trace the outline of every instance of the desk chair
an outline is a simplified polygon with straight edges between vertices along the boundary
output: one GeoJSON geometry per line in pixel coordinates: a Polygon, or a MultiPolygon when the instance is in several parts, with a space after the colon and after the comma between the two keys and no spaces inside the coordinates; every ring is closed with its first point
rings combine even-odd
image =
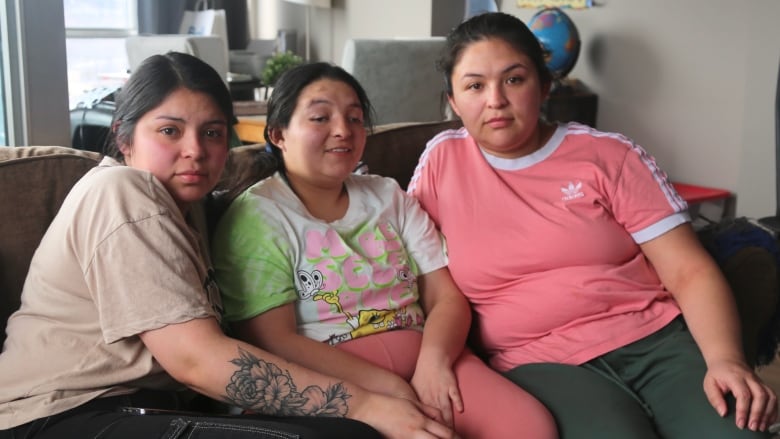
{"type": "Polygon", "coordinates": [[[376,125],[402,122],[425,122],[449,119],[443,74],[436,70],[435,63],[445,45],[445,37],[428,37],[417,39],[403,38],[381,39],[349,39],[345,44],[341,66],[358,80],[364,88],[376,112],[376,125]]]}

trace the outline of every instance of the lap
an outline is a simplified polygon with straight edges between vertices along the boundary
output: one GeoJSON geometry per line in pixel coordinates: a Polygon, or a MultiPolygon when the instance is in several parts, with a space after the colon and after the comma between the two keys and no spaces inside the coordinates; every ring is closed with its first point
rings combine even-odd
{"type": "Polygon", "coordinates": [[[703,390],[703,382],[707,368],[700,351],[682,319],[678,319],[654,334],[604,356],[603,360],[619,374],[651,409],[658,430],[664,438],[706,437],[711,438],[763,438],[769,435],[748,430],[739,430],[736,426],[734,414],[735,402],[730,394],[726,395],[729,411],[725,417],[720,417],[709,402],[703,390]]]}
{"type": "Polygon", "coordinates": [[[73,438],[107,438],[116,439],[155,438],[175,439],[180,438],[196,438],[211,439],[231,437],[239,439],[286,438],[331,439],[347,437],[360,438],[381,437],[369,427],[358,422],[346,419],[326,418],[258,418],[250,416],[233,417],[177,415],[167,414],[134,415],[113,411],[85,411],[73,416],[63,418],[46,426],[34,437],[38,439],[73,438]]]}
{"type": "Polygon", "coordinates": [[[706,366],[699,350],[682,320],[678,319],[650,336],[604,355],[581,366],[554,364],[531,364],[517,367],[505,375],[542,401],[550,410],[556,419],[562,437],[624,437],[649,438],[660,437],[672,439],[696,437],[719,438],[765,438],[769,435],[736,428],[734,420],[734,405],[731,397],[729,415],[722,419],[707,400],[702,387],[706,366]]]}
{"type": "Polygon", "coordinates": [[[540,401],[520,387],[515,386],[512,382],[489,367],[480,359],[466,348],[453,367],[464,404],[464,412],[454,414],[456,429],[463,437],[474,438],[532,437],[536,439],[552,438],[557,437],[555,422],[551,414],[540,401]]]}
{"type": "Polygon", "coordinates": [[[144,413],[136,409],[127,409],[128,396],[97,399],[63,413],[43,418],[8,431],[0,431],[0,439],[32,438],[36,439],[83,438],[108,438],[112,439],[157,438],[173,439],[180,438],[230,438],[241,439],[282,438],[323,439],[350,438],[382,438],[377,431],[365,424],[350,419],[321,417],[279,417],[260,415],[235,415],[202,413],[172,409],[145,409],[144,413]]]}
{"type": "Polygon", "coordinates": [[[540,400],[550,411],[555,419],[561,438],[587,438],[620,439],[624,438],[641,439],[655,439],[660,437],[655,432],[654,426],[641,404],[622,389],[606,378],[592,371],[576,366],[560,364],[541,363],[519,366],[506,373],[507,377],[540,400]]]}
{"type": "Polygon", "coordinates": [[[422,339],[422,333],[416,330],[406,329],[378,333],[362,337],[335,345],[338,349],[343,350],[381,367],[391,371],[409,381],[413,376],[422,339]]]}
{"type": "MultiPolygon", "coordinates": [[[[452,366],[464,404],[464,413],[454,413],[455,428],[460,435],[473,439],[507,437],[533,437],[539,439],[556,437],[553,419],[544,406],[532,396],[490,368],[466,348],[452,366]]],[[[413,376],[423,335],[418,331],[410,330],[398,330],[370,335],[337,345],[338,348],[351,353],[377,365],[392,371],[409,382],[413,376]]]]}

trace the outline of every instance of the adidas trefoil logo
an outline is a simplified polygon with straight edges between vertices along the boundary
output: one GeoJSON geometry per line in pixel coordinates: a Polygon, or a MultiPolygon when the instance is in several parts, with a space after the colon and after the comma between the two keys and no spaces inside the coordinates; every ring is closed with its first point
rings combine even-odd
{"type": "Polygon", "coordinates": [[[568,182],[568,186],[561,187],[561,192],[564,194],[562,198],[563,201],[569,201],[578,198],[584,197],[584,193],[581,191],[582,183],[578,181],[575,185],[573,182],[568,182]]]}

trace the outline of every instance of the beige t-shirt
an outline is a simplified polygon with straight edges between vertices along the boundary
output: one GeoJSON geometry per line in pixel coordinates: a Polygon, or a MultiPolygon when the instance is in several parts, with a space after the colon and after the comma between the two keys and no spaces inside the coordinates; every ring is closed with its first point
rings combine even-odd
{"type": "Polygon", "coordinates": [[[151,174],[120,165],[108,157],[79,181],[68,195],[34,255],[23,290],[21,307],[8,321],[6,342],[0,358],[0,430],[5,429],[76,407],[99,396],[130,393],[139,388],[165,389],[181,387],[161,367],[138,337],[139,333],[171,324],[218,315],[219,297],[209,274],[199,234],[190,226],[166,189],[151,174]]]}

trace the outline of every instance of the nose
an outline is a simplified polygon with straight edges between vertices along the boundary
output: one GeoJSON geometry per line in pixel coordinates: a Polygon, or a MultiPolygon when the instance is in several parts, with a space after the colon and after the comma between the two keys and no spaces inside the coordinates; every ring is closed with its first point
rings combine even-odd
{"type": "Polygon", "coordinates": [[[192,133],[183,139],[181,150],[181,155],[186,158],[199,159],[205,156],[206,150],[203,138],[197,133],[192,133]]]}
{"type": "Polygon", "coordinates": [[[497,84],[489,87],[488,92],[487,103],[490,108],[501,108],[507,105],[507,101],[504,89],[501,84],[497,84]]]}
{"type": "Polygon", "coordinates": [[[339,116],[332,119],[333,123],[332,128],[332,134],[337,137],[348,138],[352,133],[352,128],[349,121],[347,116],[339,116]]]}

